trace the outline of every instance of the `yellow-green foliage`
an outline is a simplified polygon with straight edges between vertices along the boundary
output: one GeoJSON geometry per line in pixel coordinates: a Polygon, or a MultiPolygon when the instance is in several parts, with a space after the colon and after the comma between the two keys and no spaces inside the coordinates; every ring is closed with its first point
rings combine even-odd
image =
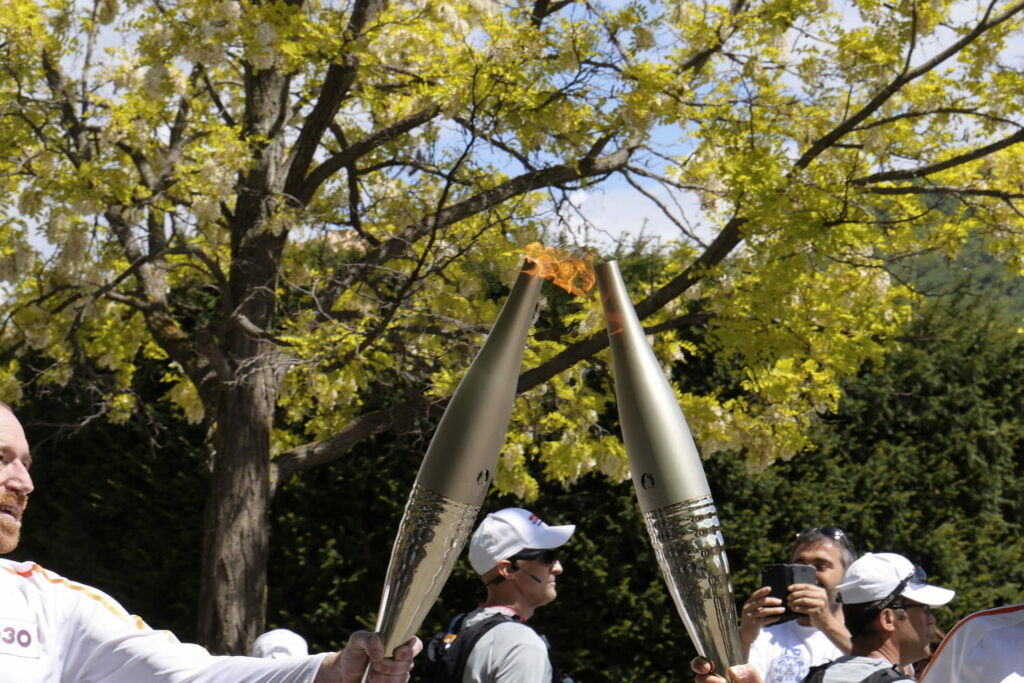
{"type": "MultiPolygon", "coordinates": [[[[1020,271],[1022,154],[1016,139],[997,146],[1019,130],[1024,77],[1005,51],[1022,42],[1019,5],[995,4],[987,19],[954,2],[779,0],[682,2],[570,3],[539,19],[533,2],[390,2],[357,31],[350,30],[350,3],[222,0],[80,4],[67,0],[0,0],[0,184],[1,398],[17,398],[17,354],[25,349],[47,357],[42,381],[67,383],[77,362],[103,372],[108,414],[121,421],[135,409],[131,387],[140,359],[166,361],[166,396],[193,421],[217,421],[215,400],[201,381],[244,381],[247,363],[273,357],[277,414],[272,449],[278,453],[337,434],[361,416],[416,397],[441,401],[451,394],[485,336],[522,261],[520,247],[541,236],[560,238],[550,222],[550,197],[582,186],[598,191],[614,171],[657,176],[670,187],[694,235],[659,252],[655,271],[629,278],[638,301],[690,271],[694,282],[648,315],[644,324],[666,327],[652,342],[668,373],[695,361],[727,368],[716,385],[675,387],[702,451],[743,448],[755,468],[805,449],[814,414],[837,406],[840,379],[892,350],[918,295],[892,274],[896,259],[926,250],[952,255],[974,234],[1020,271]],[[261,234],[285,237],[271,293],[276,317],[257,336],[273,350],[258,358],[223,358],[224,338],[244,326],[235,309],[252,291],[229,303],[237,243],[261,234]],[[337,103],[304,182],[322,170],[318,185],[286,194],[283,179],[332,70],[347,69],[348,88],[337,103]],[[274,122],[257,122],[255,78],[282,74],[284,111],[274,122]],[[255,177],[267,188],[253,225],[233,224],[255,177]],[[922,67],[979,24],[1000,17],[943,62],[922,67]],[[696,265],[708,242],[740,230],[728,252],[696,265]],[[620,151],[608,170],[589,171],[588,163],[620,151]],[[700,314],[699,325],[672,327],[674,319],[700,314]]],[[[537,493],[536,475],[568,482],[594,470],[620,480],[627,472],[624,450],[612,431],[613,395],[606,351],[557,373],[518,400],[496,485],[528,499],[537,493]]],[[[595,296],[567,304],[545,289],[544,327],[527,345],[524,369],[540,367],[604,327],[595,296]]]]}

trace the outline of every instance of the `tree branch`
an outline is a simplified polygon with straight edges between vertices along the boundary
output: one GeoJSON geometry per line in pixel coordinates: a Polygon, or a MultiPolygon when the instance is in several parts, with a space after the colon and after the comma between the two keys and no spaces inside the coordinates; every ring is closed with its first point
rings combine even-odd
{"type": "Polygon", "coordinates": [[[122,141],[116,141],[115,146],[130,157],[139,175],[141,181],[144,186],[151,191],[155,189],[157,182],[157,178],[148,159],[142,153],[137,151],[133,147],[122,141]]]}
{"type": "Polygon", "coordinates": [[[432,105],[373,133],[327,159],[298,184],[290,187],[289,194],[294,197],[303,205],[308,204],[318,188],[339,170],[353,163],[359,158],[375,149],[379,146],[408,132],[438,116],[441,110],[439,105],[432,105]]]}
{"type": "Polygon", "coordinates": [[[861,186],[879,182],[916,179],[982,158],[1003,149],[1024,141],[1024,127],[1012,135],[990,144],[940,162],[912,169],[903,169],[878,173],[853,179],[850,184],[861,186]]]}
{"type": "MultiPolygon", "coordinates": [[[[471,197],[439,210],[404,229],[400,235],[389,239],[365,253],[360,264],[349,266],[347,272],[335,277],[325,308],[330,309],[339,295],[357,282],[363,279],[368,271],[399,255],[412,244],[430,232],[490,209],[509,199],[543,187],[557,186],[584,178],[611,173],[625,166],[639,142],[631,141],[627,145],[604,157],[584,157],[576,161],[522,174],[478,193],[471,197]]],[[[601,141],[594,144],[594,149],[600,149],[601,141]]]]}
{"type": "MultiPolygon", "coordinates": [[[[123,207],[109,207],[103,214],[133,266],[121,276],[132,272],[146,300],[137,304],[155,341],[180,365],[207,401],[212,397],[211,370],[215,370],[224,379],[226,367],[216,349],[199,346],[180,326],[171,312],[167,299],[169,289],[160,266],[154,262],[159,256],[147,254],[141,249],[123,213],[123,207]]],[[[105,294],[109,298],[116,298],[112,289],[105,294]]]]}
{"type": "MultiPolygon", "coordinates": [[[[285,164],[288,170],[284,186],[285,194],[294,197],[306,196],[306,200],[299,200],[303,204],[307,203],[323,179],[316,180],[310,189],[304,180],[325,132],[331,124],[341,104],[350,92],[357,75],[360,62],[353,54],[349,53],[344,56],[342,63],[332,63],[329,67],[315,104],[307,117],[285,164]]],[[[353,40],[361,36],[367,27],[387,5],[387,0],[357,0],[353,6],[345,32],[347,38],[353,40]]],[[[346,164],[340,164],[332,173],[346,164]]]]}
{"type": "Polygon", "coordinates": [[[866,190],[872,193],[882,195],[934,194],[938,194],[958,196],[971,196],[990,197],[1005,200],[1024,199],[1024,193],[1018,192],[1011,192],[992,189],[970,188],[963,188],[944,186],[900,186],[898,187],[871,187],[866,190]]]}
{"type": "Polygon", "coordinates": [[[358,60],[347,54],[345,65],[330,64],[316,103],[307,118],[285,164],[288,174],[284,185],[286,194],[295,197],[300,195],[306,174],[324,134],[328,129],[343,100],[349,91],[356,75],[355,65],[358,60]]]}
{"type": "Polygon", "coordinates": [[[345,455],[357,444],[370,437],[410,424],[416,417],[427,417],[440,414],[447,402],[442,401],[432,404],[423,399],[418,399],[392,406],[386,409],[362,415],[352,420],[337,434],[325,440],[306,444],[281,454],[271,461],[271,492],[275,491],[278,485],[294,474],[336,460],[345,455]]]}
{"type": "MultiPolygon", "coordinates": [[[[349,452],[354,445],[369,437],[408,423],[417,416],[439,415],[447,402],[428,403],[421,401],[411,401],[356,418],[334,437],[302,446],[278,456],[273,462],[271,481],[272,490],[294,473],[336,460],[349,452]]],[[[740,228],[745,221],[735,217],[725,227],[708,249],[682,273],[646,299],[635,305],[638,316],[642,319],[682,292],[699,279],[707,269],[719,264],[742,240],[740,228]]],[[[517,385],[517,393],[522,393],[544,382],[583,359],[594,355],[608,345],[607,333],[601,331],[567,348],[547,362],[520,375],[517,385]]],[[[646,329],[653,334],[669,329],[705,322],[710,316],[710,312],[698,311],[646,329]]]]}
{"type": "Polygon", "coordinates": [[[470,120],[461,116],[456,116],[452,119],[464,128],[472,135],[485,140],[490,144],[516,159],[521,164],[528,170],[535,170],[535,166],[530,161],[527,156],[521,153],[493,136],[484,133],[478,130],[474,123],[470,120]]]}
{"type": "Polygon", "coordinates": [[[841,138],[850,132],[871,115],[906,84],[926,74],[936,67],[955,55],[985,32],[1010,19],[1024,8],[1024,1],[1016,4],[997,17],[989,21],[988,18],[996,4],[993,0],[986,11],[985,16],[974,29],[955,42],[949,47],[915,69],[901,73],[873,97],[859,110],[827,134],[812,143],[794,165],[794,169],[803,169],[810,165],[818,156],[841,138]]]}
{"type": "Polygon", "coordinates": [[[569,4],[573,4],[576,0],[556,0],[554,3],[549,0],[536,0],[531,15],[531,22],[535,27],[539,28],[547,17],[553,14],[569,4]]]}
{"type": "Polygon", "coordinates": [[[701,243],[699,239],[681,220],[676,218],[668,207],[661,201],[645,188],[640,185],[631,175],[625,173],[625,178],[628,184],[654,204],[667,219],[680,230],[681,233],[699,244],[701,243]]]}
{"type": "MultiPolygon", "coordinates": [[[[184,153],[185,144],[188,140],[185,135],[189,121],[189,114],[191,110],[191,100],[187,95],[183,95],[180,99],[175,118],[170,130],[164,167],[154,189],[155,193],[163,193],[173,182],[174,173],[177,169],[177,165],[184,153]]],[[[190,76],[191,89],[196,89],[199,79],[204,75],[204,67],[200,65],[195,65],[190,76]]]]}
{"type": "MultiPolygon", "coordinates": [[[[271,484],[273,492],[282,481],[299,472],[332,462],[348,454],[355,445],[375,435],[407,426],[415,419],[437,417],[442,414],[448,403],[448,399],[431,402],[422,399],[403,403],[353,419],[336,435],[328,439],[303,445],[282,454],[272,461],[271,484]]],[[[645,329],[646,334],[656,334],[668,330],[706,322],[711,316],[710,312],[698,311],[645,329]]],[[[576,360],[590,356],[607,346],[607,334],[603,331],[592,336],[588,341],[595,340],[600,343],[585,346],[592,350],[576,360]]],[[[521,376],[517,390],[518,394],[534,385],[523,387],[526,374],[521,376]]],[[[565,365],[563,371],[577,361],[565,365]]]]}
{"type": "Polygon", "coordinates": [[[52,63],[48,53],[44,50],[42,54],[42,62],[47,82],[52,92],[59,103],[62,119],[66,125],[69,144],[66,154],[69,160],[76,168],[91,158],[91,151],[88,147],[84,128],[80,119],[75,112],[72,100],[66,86],[65,79],[58,66],[52,63]]]}
{"type": "Polygon", "coordinates": [[[206,91],[221,117],[221,120],[230,128],[234,128],[236,123],[230,112],[225,106],[222,101],[209,78],[208,73],[204,70],[202,75],[206,91]]]}
{"type": "MultiPolygon", "coordinates": [[[[677,71],[681,74],[687,71],[700,72],[712,57],[723,49],[728,40],[736,30],[736,23],[726,25],[723,21],[716,29],[716,35],[718,39],[715,43],[695,53],[679,65],[677,71]]],[[[733,19],[746,8],[747,0],[733,0],[730,10],[729,18],[733,19]]]]}
{"type": "Polygon", "coordinates": [[[909,111],[878,119],[857,127],[856,130],[862,131],[890,124],[900,120],[911,118],[922,118],[928,116],[936,116],[946,114],[959,114],[967,116],[972,116],[998,123],[1016,125],[1016,122],[1006,118],[995,116],[981,112],[976,108],[946,107],[940,107],[931,110],[923,111],[909,111]]]}

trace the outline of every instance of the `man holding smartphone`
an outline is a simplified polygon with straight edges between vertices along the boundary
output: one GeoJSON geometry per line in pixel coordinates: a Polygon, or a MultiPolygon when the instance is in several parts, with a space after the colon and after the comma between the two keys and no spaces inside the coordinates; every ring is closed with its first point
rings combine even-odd
{"type": "Polygon", "coordinates": [[[842,609],[836,598],[836,589],[843,579],[846,570],[856,558],[853,547],[842,530],[836,527],[814,527],[797,534],[790,560],[791,565],[813,566],[813,580],[797,581],[781,588],[780,597],[772,597],[772,586],[767,585],[754,592],[742,607],[740,628],[741,642],[748,663],[758,672],[765,683],[800,683],[811,667],[839,658],[850,651],[850,636],[844,624],[842,609]],[[795,619],[779,622],[785,615],[795,615],[795,619]]]}

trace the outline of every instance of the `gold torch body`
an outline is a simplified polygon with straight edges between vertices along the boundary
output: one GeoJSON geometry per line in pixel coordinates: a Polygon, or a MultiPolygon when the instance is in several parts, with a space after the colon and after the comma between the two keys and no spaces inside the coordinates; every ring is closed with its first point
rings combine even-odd
{"type": "Polygon", "coordinates": [[[386,577],[376,625],[388,655],[416,633],[446,582],[473,527],[481,505],[490,486],[499,455],[505,441],[527,337],[533,321],[542,278],[526,270],[519,275],[484,344],[455,391],[439,423],[420,468],[396,536],[386,577]]]}
{"type": "Polygon", "coordinates": [[[724,672],[728,666],[742,663],[737,621],[723,537],[701,460],[675,394],[646,338],[616,263],[610,262],[597,266],[596,272],[609,334],[619,418],[637,498],[657,560],[674,603],[699,654],[713,661],[716,671],[724,672]]]}

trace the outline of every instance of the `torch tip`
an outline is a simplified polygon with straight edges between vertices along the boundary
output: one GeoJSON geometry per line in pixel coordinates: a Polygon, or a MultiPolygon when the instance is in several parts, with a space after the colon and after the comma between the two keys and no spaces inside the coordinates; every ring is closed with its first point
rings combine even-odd
{"type": "Polygon", "coordinates": [[[577,296],[584,296],[592,290],[596,281],[593,262],[597,253],[588,250],[579,255],[554,247],[545,247],[541,242],[534,242],[523,247],[528,264],[523,271],[549,280],[556,285],[577,296]]]}

